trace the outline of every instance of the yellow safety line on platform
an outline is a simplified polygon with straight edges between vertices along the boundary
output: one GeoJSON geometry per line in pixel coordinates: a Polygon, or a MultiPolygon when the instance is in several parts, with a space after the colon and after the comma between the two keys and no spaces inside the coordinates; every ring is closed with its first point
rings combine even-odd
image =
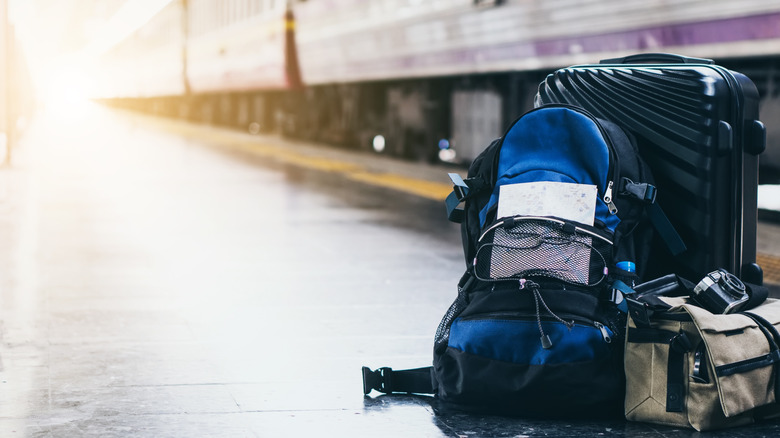
{"type": "Polygon", "coordinates": [[[262,143],[258,140],[248,140],[231,138],[230,132],[220,131],[195,125],[167,120],[144,117],[145,119],[167,131],[187,136],[197,136],[197,139],[224,149],[239,151],[270,158],[280,162],[315,170],[341,174],[352,180],[376,186],[388,188],[439,201],[444,200],[453,188],[449,185],[390,173],[375,173],[358,164],[349,162],[305,154],[281,147],[262,143]]]}
{"type": "Polygon", "coordinates": [[[350,179],[370,184],[403,191],[431,199],[438,200],[444,200],[453,189],[450,185],[422,180],[410,178],[394,174],[385,173],[381,174],[365,172],[350,172],[346,174],[350,179]]]}

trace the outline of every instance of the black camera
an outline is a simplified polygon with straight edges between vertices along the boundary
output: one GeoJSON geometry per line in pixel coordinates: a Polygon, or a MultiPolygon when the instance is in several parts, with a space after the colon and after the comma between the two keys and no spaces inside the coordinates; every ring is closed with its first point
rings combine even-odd
{"type": "Polygon", "coordinates": [[[695,301],[703,307],[713,313],[722,314],[734,313],[742,309],[749,299],[744,283],[739,278],[721,268],[708,274],[694,287],[693,294],[695,301]]]}

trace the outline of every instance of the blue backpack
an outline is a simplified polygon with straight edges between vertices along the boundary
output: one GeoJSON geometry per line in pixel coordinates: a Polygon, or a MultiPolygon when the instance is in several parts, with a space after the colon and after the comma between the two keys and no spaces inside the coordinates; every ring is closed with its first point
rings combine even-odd
{"type": "Polygon", "coordinates": [[[633,138],[609,121],[597,119],[579,107],[555,104],[533,109],[514,121],[504,135],[488,146],[471,164],[466,180],[450,173],[455,189],[447,201],[449,219],[460,223],[467,268],[458,285],[458,295],[439,325],[435,338],[433,366],[413,370],[363,369],[364,393],[375,389],[384,392],[434,393],[438,408],[452,407],[496,413],[542,416],[576,413],[585,416],[622,414],[624,391],[623,350],[626,305],[621,293],[631,291],[627,285],[640,281],[649,254],[651,241],[656,230],[675,253],[686,249],[657,205],[651,172],[640,156],[633,138]]]}

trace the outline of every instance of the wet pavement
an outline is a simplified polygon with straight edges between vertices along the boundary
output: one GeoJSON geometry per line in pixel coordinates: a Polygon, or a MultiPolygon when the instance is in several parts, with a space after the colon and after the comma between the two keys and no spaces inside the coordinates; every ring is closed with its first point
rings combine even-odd
{"type": "MultiPolygon", "coordinates": [[[[456,293],[455,284],[464,267],[458,227],[446,221],[439,191],[446,189],[446,169],[319,149],[240,134],[154,121],[94,107],[82,113],[36,118],[16,151],[12,168],[0,169],[0,437],[129,436],[136,437],[269,436],[397,437],[578,436],[778,436],[780,422],[707,434],[622,421],[559,422],[457,414],[435,416],[428,397],[362,395],[360,366],[405,368],[429,365],[435,327],[456,293]]],[[[776,226],[761,226],[766,254],[780,245],[776,226]]]]}

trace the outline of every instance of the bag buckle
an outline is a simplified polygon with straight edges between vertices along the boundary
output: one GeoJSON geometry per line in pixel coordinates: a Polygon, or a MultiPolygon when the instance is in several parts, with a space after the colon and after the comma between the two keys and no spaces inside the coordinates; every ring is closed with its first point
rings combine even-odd
{"type": "Polygon", "coordinates": [[[456,173],[447,173],[453,184],[453,191],[449,194],[445,200],[449,220],[453,222],[460,223],[464,220],[465,213],[464,209],[459,207],[459,205],[468,195],[469,191],[469,187],[460,175],[456,173]]]}
{"type": "Polygon", "coordinates": [[[376,390],[386,394],[392,393],[392,378],[393,370],[388,367],[383,367],[373,371],[369,368],[364,366],[362,368],[363,383],[364,395],[368,395],[372,390],[376,390]]]}
{"type": "Polygon", "coordinates": [[[646,203],[651,204],[655,203],[657,192],[655,185],[644,183],[636,183],[629,179],[624,177],[621,181],[620,193],[630,195],[646,203]]]}

